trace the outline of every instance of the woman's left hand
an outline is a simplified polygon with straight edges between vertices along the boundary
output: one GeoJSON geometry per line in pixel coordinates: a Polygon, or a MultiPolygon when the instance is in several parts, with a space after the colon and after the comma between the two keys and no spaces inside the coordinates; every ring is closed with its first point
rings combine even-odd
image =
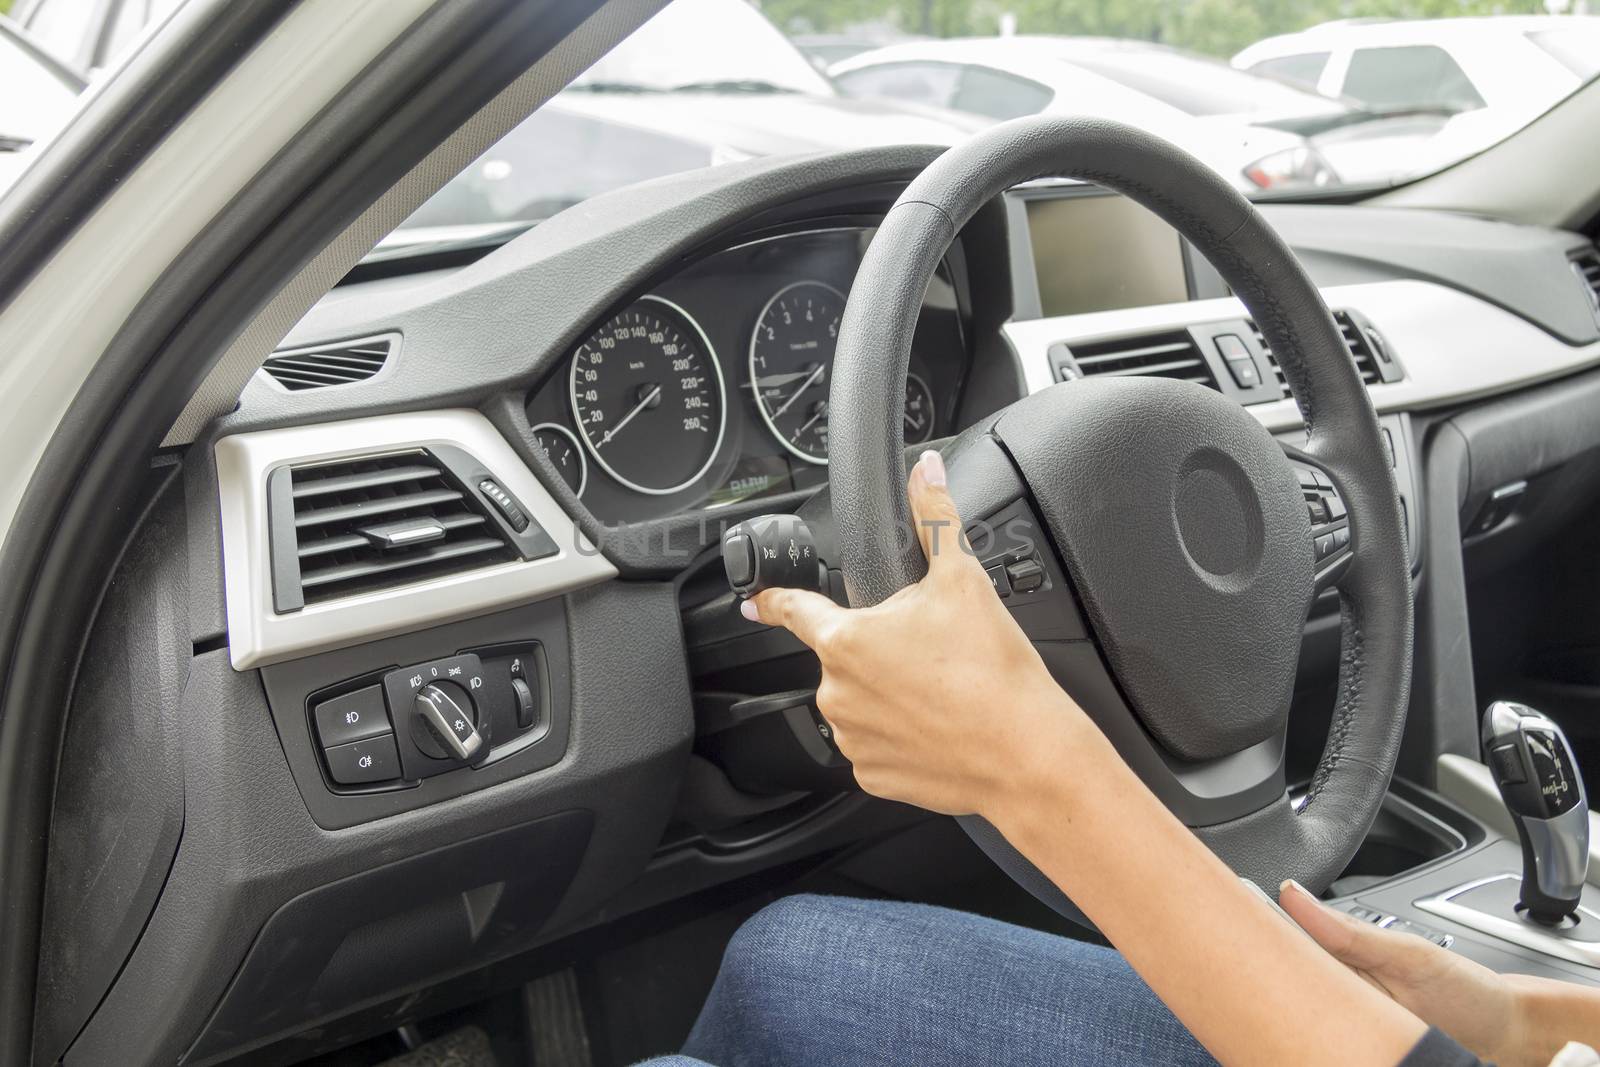
{"type": "Polygon", "coordinates": [[[823,672],[816,701],[864,791],[946,814],[990,814],[1026,776],[1017,773],[1021,765],[1052,746],[1047,743],[1095,727],[1050,676],[1036,651],[997,597],[984,570],[962,538],[962,522],[947,489],[942,457],[930,450],[912,470],[908,490],[918,536],[929,562],[928,576],[875,607],[849,610],[818,594],[794,589],[769,589],[742,605],[747,618],[787,628],[819,654],[823,672]]]}

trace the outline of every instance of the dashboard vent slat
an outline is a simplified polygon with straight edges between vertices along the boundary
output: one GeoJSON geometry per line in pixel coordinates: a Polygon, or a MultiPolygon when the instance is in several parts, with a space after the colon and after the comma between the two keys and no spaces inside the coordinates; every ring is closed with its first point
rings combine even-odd
{"type": "MultiPolygon", "coordinates": [[[[1347,347],[1364,383],[1369,386],[1382,381],[1382,375],[1377,364],[1375,355],[1365,335],[1346,311],[1336,310],[1333,314],[1347,347]]],[[[1291,393],[1284,374],[1264,335],[1258,326],[1251,319],[1250,327],[1276,377],[1281,395],[1285,398],[1290,397],[1291,393]]]]}
{"type": "Polygon", "coordinates": [[[286,389],[295,391],[350,384],[370,379],[382,370],[390,356],[393,345],[392,337],[378,337],[334,345],[281,351],[270,356],[262,363],[262,370],[286,389]]]}
{"type": "Polygon", "coordinates": [[[297,528],[343,522],[354,519],[365,519],[421,507],[454,502],[462,498],[462,492],[449,487],[416,491],[387,497],[379,497],[301,512],[297,507],[295,522],[297,528]]]}
{"type": "Polygon", "coordinates": [[[418,464],[411,464],[390,469],[314,478],[308,478],[303,482],[297,481],[294,488],[294,499],[299,499],[318,495],[368,489],[410,480],[437,478],[440,472],[434,467],[418,464]]]}
{"type": "MultiPolygon", "coordinates": [[[[351,533],[319,538],[315,540],[300,540],[296,554],[302,560],[349,549],[366,547],[372,542],[371,536],[361,533],[351,533]]],[[[472,526],[483,525],[486,520],[480,515],[464,512],[460,514],[439,517],[435,520],[448,532],[472,526]]]]}
{"type": "Polygon", "coordinates": [[[477,538],[472,540],[415,551],[393,559],[382,557],[376,559],[302,571],[301,585],[307,591],[335,583],[343,583],[374,576],[499,550],[504,547],[504,542],[494,538],[477,538]]]}
{"type": "Polygon", "coordinates": [[[1591,312],[1594,316],[1596,323],[1600,326],[1600,246],[1577,252],[1571,259],[1572,269],[1588,295],[1591,312]]]}
{"type": "Polygon", "coordinates": [[[1153,334],[1071,343],[1071,354],[1082,376],[1155,376],[1187,381],[1213,388],[1216,384],[1209,367],[1186,329],[1153,334]]]}
{"type": "Polygon", "coordinates": [[[466,487],[436,455],[422,449],[280,469],[269,477],[269,513],[272,529],[275,599],[280,611],[523,558],[507,531],[489,517],[488,504],[466,487]]]}

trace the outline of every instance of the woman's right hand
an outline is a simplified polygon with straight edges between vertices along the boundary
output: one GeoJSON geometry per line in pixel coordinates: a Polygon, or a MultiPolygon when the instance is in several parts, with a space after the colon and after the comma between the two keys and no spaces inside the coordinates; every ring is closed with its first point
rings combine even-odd
{"type": "Polygon", "coordinates": [[[1064,749],[1083,758],[1097,758],[1110,748],[1086,716],[1052,678],[1039,655],[995,593],[993,585],[962,535],[963,523],[948,489],[942,456],[929,450],[911,470],[908,498],[928,565],[927,576],[871,608],[847,609],[814,592],[786,588],[767,589],[741,606],[748,619],[786,628],[818,654],[823,674],[815,698],[860,786],[868,793],[947,814],[982,814],[994,821],[1005,809],[1036,802],[1023,767],[1044,763],[1064,749]]]}
{"type": "Polygon", "coordinates": [[[1280,905],[1326,951],[1431,1026],[1437,1027],[1481,1058],[1508,1067],[1524,1063],[1547,1065],[1554,1049],[1536,1050],[1521,1024],[1520,997],[1512,979],[1415,935],[1382,929],[1320,902],[1299,884],[1291,881],[1280,887],[1280,905]]]}

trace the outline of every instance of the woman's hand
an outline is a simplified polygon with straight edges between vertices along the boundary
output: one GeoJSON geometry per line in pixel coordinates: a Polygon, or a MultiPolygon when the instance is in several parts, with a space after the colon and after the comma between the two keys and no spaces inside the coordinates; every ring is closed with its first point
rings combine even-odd
{"type": "Polygon", "coordinates": [[[1094,728],[1072,700],[1054,683],[1038,654],[997,597],[984,570],[961,536],[962,522],[947,489],[942,457],[926,451],[909,476],[909,497],[918,535],[929,562],[928,576],[873,608],[849,610],[816,593],[789,589],[768,589],[742,606],[752,620],[788,628],[819,655],[823,672],[816,701],[864,791],[946,814],[988,813],[1005,800],[1007,791],[1030,776],[1016,774],[1020,764],[1061,733],[1094,728]]]}
{"type": "Polygon", "coordinates": [[[909,497],[930,572],[923,580],[872,608],[850,611],[815,593],[770,589],[742,605],[748,618],[786,627],[818,653],[824,671],[816,699],[865,791],[944,813],[982,815],[1086,912],[1186,1026],[1223,1063],[1242,1065],[1396,1063],[1424,1032],[1419,1019],[1367,985],[1272,913],[1142,785],[1083,712],[1055,683],[1036,652],[999,600],[980,564],[959,541],[961,527],[937,453],[925,453],[910,475],[909,497]]]}
{"type": "Polygon", "coordinates": [[[1531,1047],[1520,1026],[1519,995],[1511,979],[1415,935],[1379,928],[1322,903],[1295,882],[1286,882],[1280,889],[1280,905],[1323,949],[1431,1026],[1439,1028],[1481,1058],[1509,1067],[1526,1062],[1547,1065],[1554,1049],[1531,1047]]]}

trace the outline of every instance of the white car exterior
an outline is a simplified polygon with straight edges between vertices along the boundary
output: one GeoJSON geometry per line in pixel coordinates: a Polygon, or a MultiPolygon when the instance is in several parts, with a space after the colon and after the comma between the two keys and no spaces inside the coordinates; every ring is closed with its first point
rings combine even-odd
{"type": "MultiPolygon", "coordinates": [[[[1344,106],[1270,79],[1245,79],[1222,63],[1155,44],[1110,39],[1015,36],[919,41],[874,50],[839,62],[828,71],[840,89],[850,95],[882,97],[976,113],[1000,120],[1036,113],[1082,114],[1128,122],[1177,142],[1247,192],[1273,184],[1319,184],[1314,169],[1325,164],[1300,134],[1264,125],[1277,120],[1342,114],[1344,106]],[[1250,177],[1264,172],[1255,165],[1268,158],[1286,160],[1298,152],[1306,168],[1301,175],[1273,183],[1250,177]]],[[[1323,180],[1335,180],[1337,166],[1323,180]]]]}
{"type": "Polygon", "coordinates": [[[1429,145],[1429,158],[1415,160],[1417,171],[1445,164],[1499,141],[1543,113],[1600,72],[1600,16],[1501,16],[1413,21],[1341,22],[1263,40],[1239,52],[1231,61],[1236,68],[1281,79],[1377,110],[1436,109],[1455,114],[1429,145]]]}

